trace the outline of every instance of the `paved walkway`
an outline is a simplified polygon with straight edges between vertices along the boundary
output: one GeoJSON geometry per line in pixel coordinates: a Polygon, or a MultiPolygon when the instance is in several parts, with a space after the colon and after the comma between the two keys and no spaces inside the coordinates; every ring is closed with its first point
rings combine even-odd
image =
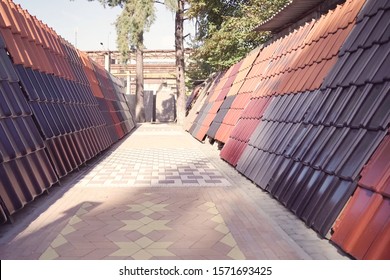
{"type": "Polygon", "coordinates": [[[177,126],[164,124],[146,124],[141,126],[129,136],[96,159],[90,162],[79,171],[72,174],[59,186],[52,187],[51,194],[40,198],[15,215],[15,224],[0,226],[0,259],[213,259],[345,259],[329,241],[321,239],[274,199],[251,183],[220,159],[216,148],[207,144],[201,144],[177,126]]]}

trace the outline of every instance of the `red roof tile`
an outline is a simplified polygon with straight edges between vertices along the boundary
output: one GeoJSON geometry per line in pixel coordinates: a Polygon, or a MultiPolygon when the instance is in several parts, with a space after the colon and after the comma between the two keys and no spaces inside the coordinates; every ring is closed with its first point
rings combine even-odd
{"type": "MultiPolygon", "coordinates": [[[[383,239],[377,236],[381,235],[390,221],[390,199],[385,199],[379,194],[360,188],[357,190],[340,217],[334,228],[335,232],[332,236],[332,241],[339,245],[347,252],[360,259],[364,258],[372,244],[382,239],[382,243],[390,242],[388,238],[383,239]]],[[[385,248],[376,248],[378,251],[377,258],[389,257],[389,247],[385,248]]],[[[375,254],[373,251],[369,254],[375,254]]]]}

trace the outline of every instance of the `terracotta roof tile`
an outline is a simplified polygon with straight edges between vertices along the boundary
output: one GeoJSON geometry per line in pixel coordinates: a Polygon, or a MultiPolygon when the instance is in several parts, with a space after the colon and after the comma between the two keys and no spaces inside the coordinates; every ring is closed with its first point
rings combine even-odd
{"type": "MultiPolygon", "coordinates": [[[[237,120],[237,108],[245,107],[220,156],[237,167],[238,170],[261,187],[267,190],[322,235],[326,234],[355,189],[359,173],[375,149],[386,134],[390,119],[387,81],[390,79],[387,69],[390,62],[387,28],[388,24],[387,9],[384,4],[372,4],[376,1],[367,0],[367,4],[362,11],[355,28],[355,19],[365,1],[348,1],[319,19],[315,20],[264,46],[248,74],[228,112],[224,111],[226,120],[233,122],[237,120]],[[255,108],[261,104],[256,103],[266,96],[273,96],[262,119],[255,108]],[[257,113],[262,121],[257,123],[252,119],[257,113]],[[339,54],[339,49],[344,44],[343,51],[339,54]],[[253,98],[245,104],[245,98],[253,98]],[[377,27],[381,24],[385,30],[377,27]]],[[[387,244],[388,239],[384,238],[382,232],[376,235],[374,244],[387,244]]],[[[379,249],[375,249],[371,255],[383,256],[379,249]]],[[[383,175],[384,185],[388,186],[389,178],[383,175]]],[[[228,131],[231,127],[224,126],[223,130],[228,131]]],[[[355,253],[359,258],[364,255],[355,253]]],[[[381,174],[388,174],[384,170],[381,174]]]]}
{"type": "Polygon", "coordinates": [[[389,238],[384,236],[383,232],[387,230],[386,224],[388,224],[390,217],[390,200],[384,198],[380,195],[364,189],[358,188],[351,201],[340,217],[340,221],[336,224],[335,231],[332,237],[332,241],[341,246],[344,250],[360,259],[365,259],[367,254],[376,259],[387,259],[389,254],[387,249],[389,238]],[[376,241],[385,246],[385,247],[374,246],[371,250],[371,248],[376,241]]]}
{"type": "Polygon", "coordinates": [[[13,3],[8,1],[4,1],[4,7],[9,20],[10,20],[11,24],[10,28],[13,33],[17,33],[20,34],[21,32],[21,27],[20,27],[18,19],[13,8],[13,3]]]}

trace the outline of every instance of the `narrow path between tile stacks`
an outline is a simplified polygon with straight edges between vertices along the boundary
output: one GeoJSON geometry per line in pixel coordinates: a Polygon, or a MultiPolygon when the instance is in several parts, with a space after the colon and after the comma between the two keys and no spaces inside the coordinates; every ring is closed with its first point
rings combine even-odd
{"type": "Polygon", "coordinates": [[[54,187],[52,194],[42,197],[18,214],[14,225],[5,225],[0,228],[0,259],[220,259],[336,259],[345,258],[326,240],[322,240],[311,230],[275,200],[252,184],[219,158],[217,149],[207,144],[201,144],[177,126],[164,124],[144,124],[126,138],[63,182],[61,186],[54,187]]]}

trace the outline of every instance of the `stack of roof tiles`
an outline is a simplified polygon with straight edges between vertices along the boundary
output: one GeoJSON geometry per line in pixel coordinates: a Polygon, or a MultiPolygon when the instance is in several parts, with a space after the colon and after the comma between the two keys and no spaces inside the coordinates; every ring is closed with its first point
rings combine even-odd
{"type": "Polygon", "coordinates": [[[5,221],[15,212],[51,186],[61,178],[104,150],[128,132],[134,125],[126,104],[120,103],[124,100],[123,91],[118,83],[114,84],[111,78],[100,68],[96,66],[93,73],[87,72],[86,59],[82,60],[80,53],[72,46],[60,37],[56,33],[19,6],[8,0],[0,0],[0,34],[2,95],[1,110],[2,129],[1,134],[1,151],[2,159],[0,169],[0,221],[5,221]],[[101,84],[89,83],[92,76],[97,80],[97,71],[105,76],[105,82],[111,91],[109,96],[101,96],[109,102],[119,102],[120,106],[111,111],[126,116],[115,122],[123,129],[112,132],[100,109],[96,96],[105,87],[101,84]]]}
{"type": "MultiPolygon", "coordinates": [[[[199,141],[203,141],[205,138],[210,125],[215,114],[209,115],[209,113],[213,106],[215,101],[218,96],[230,73],[232,69],[232,66],[228,71],[224,72],[218,74],[214,80],[213,78],[213,85],[204,93],[203,97],[206,97],[198,112],[196,117],[188,131],[192,134],[192,136],[199,140],[199,141]]],[[[198,98],[200,104],[202,99],[203,98],[198,98]]],[[[196,106],[193,108],[196,109],[196,106]]]]}
{"type": "Polygon", "coordinates": [[[340,54],[340,59],[325,85],[333,91],[341,90],[343,94],[334,100],[329,100],[334,108],[339,108],[335,124],[341,127],[348,127],[355,131],[354,136],[349,143],[345,143],[346,151],[341,150],[337,151],[345,162],[344,166],[340,171],[358,181],[358,188],[335,225],[332,240],[345,251],[359,259],[390,259],[390,137],[389,133],[390,113],[390,21],[390,3],[386,1],[368,1],[357,19],[357,23],[340,54]],[[361,172],[361,167],[369,157],[370,159],[361,172]],[[374,147],[376,151],[372,154],[374,147]]]}
{"type": "Polygon", "coordinates": [[[210,127],[209,131],[208,136],[216,140],[221,143],[225,143],[227,141],[232,130],[236,124],[240,116],[242,111],[247,103],[248,99],[245,98],[251,96],[248,94],[244,94],[241,90],[249,77],[248,73],[252,68],[252,66],[259,52],[259,49],[257,49],[252,52],[243,60],[235,80],[226,97],[210,127]],[[213,130],[217,130],[217,132],[213,134],[213,130]]]}
{"type": "Polygon", "coordinates": [[[322,236],[327,235],[334,224],[332,240],[355,258],[390,258],[390,201],[389,196],[390,156],[388,132],[390,119],[389,53],[390,49],[390,5],[388,1],[362,0],[349,0],[317,19],[307,23],[286,35],[267,44],[261,50],[238,94],[249,92],[245,108],[221,152],[221,157],[233,165],[243,174],[271,194],[322,236]],[[334,226],[335,221],[344,207],[345,209],[334,226]]]}
{"type": "MultiPolygon", "coordinates": [[[[217,95],[212,107],[210,109],[203,125],[207,127],[206,135],[213,139],[214,139],[218,130],[227,111],[226,109],[221,109],[222,104],[224,103],[225,99],[232,88],[240,69],[242,61],[232,66],[226,74],[225,73],[226,80],[224,84],[220,90],[218,95],[217,95]]],[[[228,98],[229,101],[233,99],[228,98]]]]}
{"type": "Polygon", "coordinates": [[[238,170],[270,193],[314,229],[323,235],[327,233],[334,221],[356,186],[352,174],[339,172],[340,162],[340,153],[330,153],[331,148],[325,144],[340,143],[340,132],[333,124],[314,123],[310,117],[315,114],[319,101],[338,94],[323,90],[318,90],[332,67],[337,62],[339,50],[354,25],[355,19],[364,1],[350,1],[323,16],[318,21],[314,20],[270,45],[273,50],[262,68],[266,69],[254,95],[248,106],[259,98],[273,97],[263,114],[262,120],[251,136],[247,146],[237,165],[238,170]],[[325,142],[332,137],[332,143],[325,142]]]}
{"type": "Polygon", "coordinates": [[[210,95],[214,90],[216,85],[219,81],[223,73],[216,73],[207,79],[204,84],[200,85],[201,88],[199,93],[193,92],[191,100],[191,104],[189,108],[188,113],[185,120],[184,126],[185,130],[190,132],[194,136],[194,130],[199,129],[201,117],[205,111],[206,106],[207,108],[208,101],[211,95],[210,95]]]}

